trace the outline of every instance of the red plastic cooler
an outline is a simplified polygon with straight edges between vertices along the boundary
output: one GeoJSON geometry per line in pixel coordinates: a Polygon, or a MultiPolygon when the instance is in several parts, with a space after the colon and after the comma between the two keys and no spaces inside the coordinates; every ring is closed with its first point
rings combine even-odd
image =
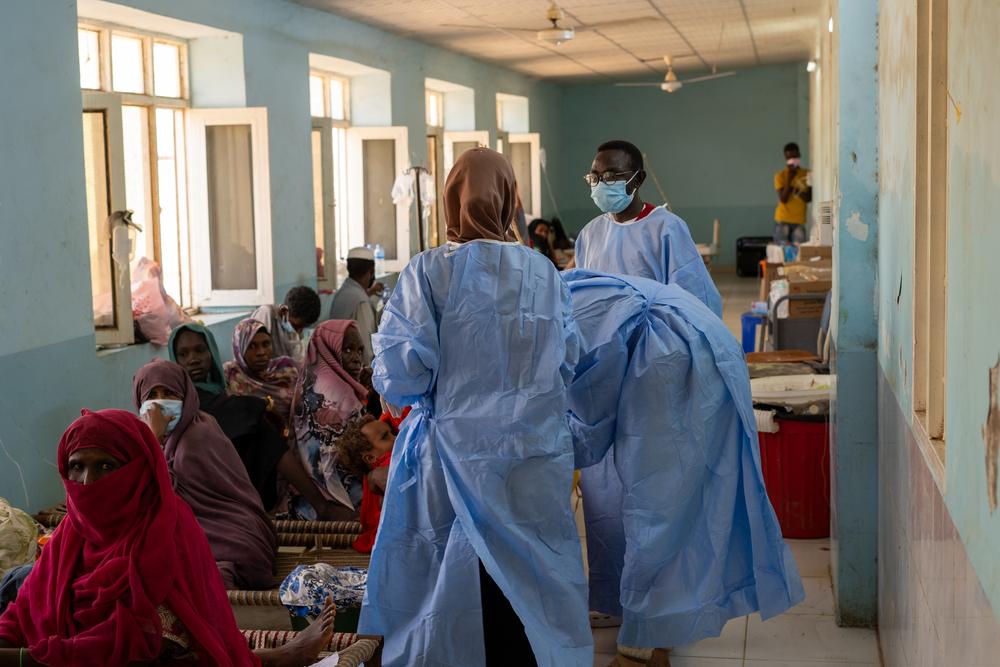
{"type": "Polygon", "coordinates": [[[777,433],[760,433],[759,438],[762,467],[765,485],[785,538],[810,539],[830,537],[830,461],[828,440],[829,424],[827,420],[801,419],[776,419],[779,429],[777,433]]]}

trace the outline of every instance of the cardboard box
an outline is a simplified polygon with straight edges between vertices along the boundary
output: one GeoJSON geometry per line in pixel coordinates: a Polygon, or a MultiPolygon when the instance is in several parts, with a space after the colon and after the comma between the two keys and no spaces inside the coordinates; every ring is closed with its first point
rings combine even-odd
{"type": "Polygon", "coordinates": [[[823,259],[832,259],[832,246],[804,246],[799,246],[798,262],[805,262],[815,257],[823,259]]]}
{"type": "Polygon", "coordinates": [[[813,299],[801,300],[789,300],[789,318],[817,318],[822,316],[825,303],[825,297],[832,287],[832,280],[828,278],[816,278],[815,274],[825,273],[827,270],[816,270],[808,269],[798,274],[793,273],[788,276],[789,288],[789,294],[820,294],[824,296],[813,299]]]}

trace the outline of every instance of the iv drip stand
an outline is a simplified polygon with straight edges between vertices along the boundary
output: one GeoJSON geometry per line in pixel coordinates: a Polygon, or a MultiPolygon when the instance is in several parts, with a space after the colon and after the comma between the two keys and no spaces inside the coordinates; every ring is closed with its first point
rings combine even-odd
{"type": "Polygon", "coordinates": [[[419,166],[414,166],[405,170],[404,173],[414,173],[414,179],[415,195],[417,210],[417,218],[419,241],[419,249],[421,253],[426,249],[424,223],[422,198],[421,194],[420,177],[421,172],[431,174],[427,168],[419,166]]]}

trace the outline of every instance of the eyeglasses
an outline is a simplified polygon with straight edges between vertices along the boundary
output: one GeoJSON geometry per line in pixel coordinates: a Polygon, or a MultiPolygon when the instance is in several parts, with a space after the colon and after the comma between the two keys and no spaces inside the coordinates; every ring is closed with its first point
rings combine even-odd
{"type": "Polygon", "coordinates": [[[607,171],[601,174],[597,174],[593,172],[586,174],[583,178],[591,187],[596,186],[600,181],[608,185],[623,179],[626,175],[637,173],[633,171],[617,172],[607,171]]]}

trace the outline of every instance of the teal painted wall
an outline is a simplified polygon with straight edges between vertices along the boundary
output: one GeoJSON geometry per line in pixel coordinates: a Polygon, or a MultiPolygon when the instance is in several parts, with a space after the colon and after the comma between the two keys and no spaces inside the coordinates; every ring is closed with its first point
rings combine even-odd
{"type": "MultiPolygon", "coordinates": [[[[314,279],[307,72],[309,52],[349,59],[391,73],[391,122],[408,127],[412,162],[425,161],[423,83],[426,77],[443,79],[474,88],[476,128],[495,131],[495,93],[502,92],[529,97],[531,131],[540,132],[548,157],[548,170],[563,216],[582,226],[595,212],[580,176],[589,168],[594,145],[611,136],[625,135],[645,146],[676,209],[690,220],[696,239],[708,241],[713,216],[724,220],[723,264],[730,264],[736,235],[769,233],[773,199],[771,176],[781,165],[780,146],[791,138],[808,147],[805,125],[808,90],[802,65],[773,66],[744,71],[731,79],[692,86],[671,97],[658,91],[617,91],[605,85],[570,86],[544,82],[326,13],[278,0],[122,0],[119,4],[239,34],[242,40],[242,77],[229,78],[212,101],[205,97],[208,73],[196,81],[203,99],[215,105],[241,101],[268,109],[275,295],[314,279]]],[[[18,66],[0,69],[0,102],[0,302],[9,316],[0,328],[0,495],[36,510],[62,496],[52,456],[59,436],[81,408],[130,407],[131,376],[142,363],[163,352],[145,344],[102,354],[95,351],[90,300],[76,40],[76,4],[71,0],[9,0],[0,12],[0,57],[18,66]],[[46,49],[36,49],[37,36],[45,35],[46,49]]],[[[235,321],[222,319],[211,325],[225,350],[235,321]]],[[[192,66],[216,50],[192,48],[192,66]]],[[[555,212],[543,187],[543,214],[555,212]]]]}
{"type": "MultiPolygon", "coordinates": [[[[76,3],[71,0],[8,0],[0,10],[0,58],[11,66],[0,68],[0,190],[0,304],[9,315],[0,327],[0,495],[34,510],[61,499],[62,491],[53,462],[58,437],[82,408],[130,407],[131,379],[138,366],[163,352],[145,344],[100,354],[95,351],[90,297],[76,34],[76,3]]],[[[495,92],[530,96],[530,128],[541,133],[549,153],[559,155],[558,87],[339,17],[278,0],[130,0],[119,4],[242,34],[246,105],[268,107],[275,295],[283,295],[291,285],[315,282],[307,76],[309,52],[345,58],[389,71],[392,76],[392,121],[408,127],[412,162],[425,162],[423,87],[427,75],[475,88],[477,128],[495,130],[495,92]]],[[[228,319],[212,327],[226,351],[234,322],[228,319]]]]}
{"type": "MultiPolygon", "coordinates": [[[[598,213],[582,177],[589,169],[597,146],[605,140],[619,138],[634,142],[645,152],[675,212],[686,220],[696,242],[711,242],[713,218],[721,219],[721,255],[719,265],[735,266],[735,243],[738,236],[771,235],[776,198],[772,175],[785,166],[781,148],[789,141],[797,141],[804,152],[805,164],[809,164],[808,108],[809,86],[804,64],[793,63],[741,70],[736,76],[692,85],[670,95],[655,88],[617,88],[608,83],[566,86],[559,109],[563,154],[549,152],[549,163],[560,165],[562,178],[553,180],[566,229],[579,230],[598,213]]],[[[651,177],[641,191],[647,201],[662,203],[651,177]]]]}
{"type": "Polygon", "coordinates": [[[837,151],[839,198],[834,247],[834,265],[838,283],[831,316],[837,323],[832,366],[839,380],[832,407],[831,473],[832,575],[837,595],[837,622],[852,626],[874,626],[877,619],[878,484],[877,353],[877,297],[878,244],[881,237],[878,214],[878,8],[876,3],[861,3],[850,0],[839,0],[837,24],[839,88],[838,110],[839,124],[837,151]]]}

